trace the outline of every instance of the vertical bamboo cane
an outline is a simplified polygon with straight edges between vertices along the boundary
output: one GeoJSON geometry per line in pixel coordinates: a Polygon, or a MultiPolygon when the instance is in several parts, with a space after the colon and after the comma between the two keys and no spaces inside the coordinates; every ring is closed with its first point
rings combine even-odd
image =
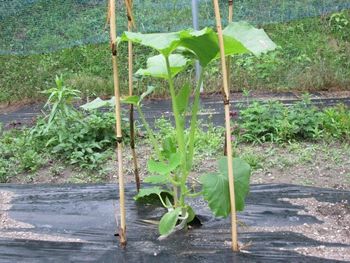
{"type": "MultiPolygon", "coordinates": [[[[228,74],[227,75],[227,80],[229,89],[231,89],[231,60],[232,60],[231,56],[228,56],[226,61],[228,74]]],[[[228,0],[229,8],[228,17],[228,21],[230,24],[233,20],[233,0],[228,0]]],[[[224,155],[227,156],[227,143],[226,134],[225,136],[224,151],[224,155]]]]}
{"type": "Polygon", "coordinates": [[[126,231],[125,208],[125,204],[124,181],[123,173],[122,152],[122,134],[121,125],[120,102],[119,82],[118,69],[117,57],[116,34],[116,19],[115,8],[116,10],[115,0],[110,0],[110,33],[112,53],[113,74],[114,82],[115,103],[116,125],[117,149],[118,168],[119,188],[120,212],[120,231],[119,229],[120,242],[122,246],[126,246],[126,231]]]}
{"type": "Polygon", "coordinates": [[[225,121],[226,131],[227,149],[228,171],[229,182],[230,198],[231,208],[232,242],[232,247],[233,251],[239,251],[237,236],[237,222],[235,202],[234,183],[233,171],[232,158],[232,145],[230,133],[231,129],[230,124],[230,116],[229,95],[230,91],[228,85],[227,71],[225,57],[224,44],[223,37],[221,20],[220,11],[218,0],[213,0],[215,14],[218,34],[219,43],[220,47],[221,63],[223,78],[223,86],[225,94],[224,100],[225,110],[225,121]]]}
{"type": "MultiPolygon", "coordinates": [[[[229,90],[231,87],[231,58],[229,55],[227,58],[227,68],[228,72],[227,76],[228,80],[228,84],[229,90]]],[[[231,23],[233,20],[233,0],[228,0],[229,8],[228,22],[231,23]]]]}
{"type": "MultiPolygon", "coordinates": [[[[138,168],[137,157],[135,147],[135,137],[134,114],[134,106],[132,103],[130,106],[129,116],[130,132],[130,147],[132,152],[132,156],[134,167],[134,173],[136,185],[137,192],[139,192],[140,188],[140,180],[138,168]]],[[[131,41],[128,41],[128,70],[129,76],[128,74],[129,90],[129,96],[133,96],[133,46],[131,41]]],[[[128,27],[128,31],[132,31],[134,24],[132,12],[133,4],[133,0],[125,0],[126,7],[127,11],[128,27]]]]}

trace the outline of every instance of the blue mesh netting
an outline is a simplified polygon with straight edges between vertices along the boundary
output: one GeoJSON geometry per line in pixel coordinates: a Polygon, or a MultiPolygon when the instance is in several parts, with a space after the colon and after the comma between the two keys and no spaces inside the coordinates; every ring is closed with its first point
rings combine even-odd
{"type": "MultiPolygon", "coordinates": [[[[106,18],[107,0],[0,0],[0,54],[24,54],[43,53],[74,46],[92,43],[99,43],[108,41],[108,29],[106,25],[106,18]]],[[[280,22],[327,14],[332,12],[350,8],[350,0],[235,0],[234,19],[250,21],[255,24],[264,24],[280,22]]],[[[191,0],[134,0],[134,13],[138,30],[144,32],[161,32],[174,31],[192,26],[191,0]]],[[[199,18],[201,27],[208,26],[214,26],[212,0],[199,0],[199,18]]],[[[118,31],[121,32],[126,29],[125,11],[123,5],[125,0],[118,0],[118,31]]],[[[227,17],[227,1],[221,1],[223,18],[227,17]]]]}

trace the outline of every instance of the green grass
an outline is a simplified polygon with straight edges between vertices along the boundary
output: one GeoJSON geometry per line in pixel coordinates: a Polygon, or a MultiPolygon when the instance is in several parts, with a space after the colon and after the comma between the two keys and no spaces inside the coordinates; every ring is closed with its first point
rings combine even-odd
{"type": "MultiPolygon", "coordinates": [[[[272,24],[264,26],[271,38],[280,46],[278,50],[257,58],[250,56],[234,57],[232,72],[233,77],[231,89],[236,91],[244,89],[249,90],[292,91],[349,90],[350,84],[350,25],[344,25],[345,21],[350,21],[350,12],[346,11],[332,16],[311,18],[294,21],[288,23],[272,24]]],[[[44,96],[39,92],[54,85],[54,76],[63,74],[67,83],[82,92],[82,97],[110,96],[113,92],[109,43],[79,46],[51,53],[24,56],[6,55],[0,56],[0,102],[9,102],[27,99],[32,100],[41,100],[44,96]]],[[[217,92],[221,86],[219,68],[218,64],[212,64],[208,71],[209,79],[205,86],[205,92],[217,92]]],[[[119,49],[121,88],[123,93],[127,93],[127,48],[124,43],[119,49]]],[[[150,51],[140,47],[135,47],[135,69],[145,65],[146,55],[150,51]]],[[[151,83],[157,86],[155,96],[164,96],[168,94],[162,82],[151,83]]],[[[193,78],[194,73],[191,69],[179,76],[177,81],[185,82],[193,78]]],[[[135,84],[135,89],[143,89],[150,84],[150,80],[144,79],[135,84]]]]}

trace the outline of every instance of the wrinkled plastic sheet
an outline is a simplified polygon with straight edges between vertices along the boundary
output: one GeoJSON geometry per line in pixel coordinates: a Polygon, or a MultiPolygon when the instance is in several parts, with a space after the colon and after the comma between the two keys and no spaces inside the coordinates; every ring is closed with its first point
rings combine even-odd
{"type": "MultiPolygon", "coordinates": [[[[118,228],[116,221],[115,212],[118,208],[118,193],[116,185],[5,185],[0,185],[0,191],[9,191],[15,193],[8,214],[11,219],[33,225],[33,229],[0,229],[0,258],[0,262],[24,262],[28,263],[41,262],[166,262],[341,262],[298,254],[293,249],[299,247],[313,247],[322,245],[333,247],[345,245],[330,242],[320,242],[292,232],[249,232],[239,233],[239,241],[243,243],[252,242],[245,253],[232,253],[228,243],[231,237],[230,226],[230,219],[222,219],[214,218],[208,209],[206,203],[200,199],[194,200],[192,204],[203,224],[201,227],[191,229],[185,232],[176,233],[164,241],[158,241],[157,226],[144,220],[158,220],[164,212],[164,208],[137,203],[131,198],[135,195],[134,185],[129,185],[126,189],[127,236],[128,242],[126,249],[121,248],[115,234],[118,228]],[[6,239],[1,233],[7,231],[29,231],[33,233],[79,239],[81,242],[49,241],[42,241],[12,237],[6,239]]],[[[297,214],[303,207],[290,204],[280,198],[306,198],[313,197],[322,202],[339,202],[344,199],[350,201],[350,192],[346,191],[287,185],[252,185],[245,212],[239,213],[239,221],[249,226],[279,226],[320,223],[314,216],[297,214]]]]}

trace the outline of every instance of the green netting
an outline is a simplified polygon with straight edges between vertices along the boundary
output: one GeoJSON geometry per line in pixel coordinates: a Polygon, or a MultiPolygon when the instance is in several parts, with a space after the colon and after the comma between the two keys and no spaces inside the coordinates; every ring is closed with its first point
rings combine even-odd
{"type": "MultiPolygon", "coordinates": [[[[48,52],[79,45],[104,42],[108,41],[108,28],[106,28],[106,18],[107,0],[58,0],[54,1],[44,0],[0,0],[0,54],[31,54],[48,52]]],[[[350,8],[350,0],[235,0],[234,20],[245,20],[258,25],[289,21],[302,18],[322,15],[336,11],[350,8]]],[[[163,32],[174,31],[184,28],[192,27],[191,0],[135,0],[134,5],[136,22],[138,31],[147,32],[163,32]]],[[[214,25],[212,0],[199,0],[199,23],[201,27],[214,25]]],[[[125,11],[123,7],[125,0],[118,0],[118,17],[119,33],[126,29],[125,11]]],[[[228,1],[220,1],[222,6],[222,14],[223,18],[227,17],[228,1]]]]}

